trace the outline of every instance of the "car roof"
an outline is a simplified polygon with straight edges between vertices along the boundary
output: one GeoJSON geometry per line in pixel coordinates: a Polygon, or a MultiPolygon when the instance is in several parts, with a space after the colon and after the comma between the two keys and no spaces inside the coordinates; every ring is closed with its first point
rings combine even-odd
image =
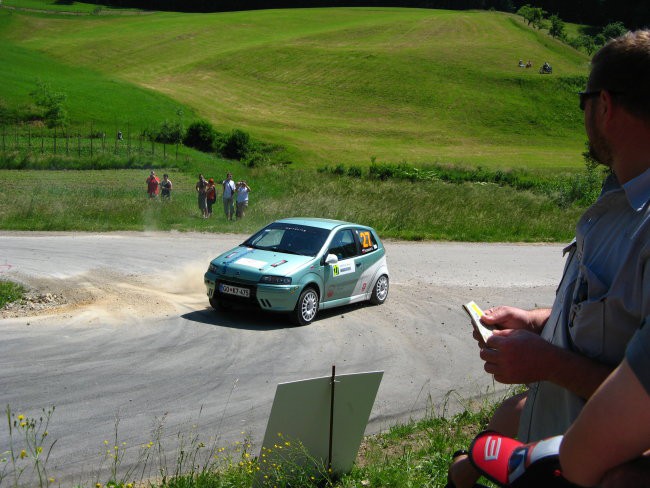
{"type": "MultiPolygon", "coordinates": [[[[288,218],[279,220],[276,222],[283,223],[294,224],[299,225],[303,225],[331,230],[338,227],[346,225],[359,225],[349,222],[331,219],[315,218],[308,218],[298,217],[296,218],[288,218]]],[[[364,225],[359,227],[365,227],[364,225]]]]}

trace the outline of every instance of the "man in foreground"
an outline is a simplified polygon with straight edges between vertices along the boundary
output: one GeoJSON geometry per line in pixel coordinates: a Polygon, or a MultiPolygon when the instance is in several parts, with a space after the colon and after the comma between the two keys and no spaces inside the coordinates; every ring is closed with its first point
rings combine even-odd
{"type": "MultiPolygon", "coordinates": [[[[529,384],[529,391],[505,401],[499,408],[488,427],[508,436],[517,436],[524,443],[563,433],[577,417],[585,402],[624,356],[626,345],[635,332],[650,316],[650,89],[650,30],[632,32],[611,41],[594,56],[586,90],[579,95],[592,156],[612,171],[597,202],[588,209],[577,224],[575,240],[565,250],[569,255],[552,309],[526,311],[510,307],[498,307],[488,310],[483,320],[485,324],[498,327],[480,351],[486,372],[493,374],[497,381],[508,384],[529,384]]],[[[449,486],[464,488],[473,486],[478,476],[464,454],[453,460],[449,475],[449,486]]]]}

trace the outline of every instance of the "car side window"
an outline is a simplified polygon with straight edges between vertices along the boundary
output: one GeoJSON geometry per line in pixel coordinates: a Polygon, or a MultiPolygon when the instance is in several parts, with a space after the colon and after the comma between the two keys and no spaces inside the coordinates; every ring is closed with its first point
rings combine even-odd
{"type": "Polygon", "coordinates": [[[331,254],[335,254],[339,260],[351,258],[357,255],[357,248],[354,236],[351,230],[347,229],[338,232],[333,239],[330,245],[329,252],[331,254]]]}
{"type": "Polygon", "coordinates": [[[354,230],[358,237],[361,249],[361,254],[367,254],[379,248],[378,247],[375,237],[371,231],[363,229],[354,230]]]}

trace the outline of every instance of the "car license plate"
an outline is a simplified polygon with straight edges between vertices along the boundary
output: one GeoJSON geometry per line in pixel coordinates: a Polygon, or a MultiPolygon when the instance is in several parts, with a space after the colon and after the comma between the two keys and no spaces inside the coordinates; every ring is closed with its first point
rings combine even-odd
{"type": "Polygon", "coordinates": [[[248,298],[250,295],[250,289],[246,288],[237,287],[225,284],[219,284],[219,290],[221,293],[234,295],[248,298]]]}

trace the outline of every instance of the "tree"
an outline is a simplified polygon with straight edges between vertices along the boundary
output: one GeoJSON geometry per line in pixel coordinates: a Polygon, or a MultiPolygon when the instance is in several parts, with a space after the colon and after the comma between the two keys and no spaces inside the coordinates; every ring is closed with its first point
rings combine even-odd
{"type": "Polygon", "coordinates": [[[183,141],[184,145],[197,149],[204,152],[213,152],[215,149],[215,145],[217,137],[217,134],[212,125],[206,121],[202,120],[200,121],[194,122],[188,127],[187,132],[183,141]]]}
{"type": "Polygon", "coordinates": [[[596,49],[596,43],[593,37],[588,35],[583,34],[578,37],[577,42],[579,47],[583,48],[588,55],[591,55],[596,49]]]}
{"type": "Polygon", "coordinates": [[[605,39],[608,40],[618,37],[625,34],[628,30],[622,22],[614,22],[606,25],[601,32],[605,39]]]}
{"type": "Polygon", "coordinates": [[[549,33],[552,37],[557,38],[562,40],[566,38],[565,25],[564,20],[560,19],[558,15],[552,15],[549,20],[550,20],[551,24],[549,31],[549,33]]]}
{"type": "Polygon", "coordinates": [[[67,111],[65,107],[65,103],[67,99],[67,94],[60,92],[53,92],[47,83],[37,79],[37,88],[30,92],[30,96],[33,98],[36,105],[44,110],[43,118],[49,128],[65,126],[67,121],[67,111]]]}
{"type": "Polygon", "coordinates": [[[533,7],[528,4],[521,7],[517,12],[517,14],[522,16],[527,22],[530,27],[531,23],[535,28],[541,29],[544,25],[543,21],[545,16],[548,13],[541,8],[537,7],[533,7]]]}

